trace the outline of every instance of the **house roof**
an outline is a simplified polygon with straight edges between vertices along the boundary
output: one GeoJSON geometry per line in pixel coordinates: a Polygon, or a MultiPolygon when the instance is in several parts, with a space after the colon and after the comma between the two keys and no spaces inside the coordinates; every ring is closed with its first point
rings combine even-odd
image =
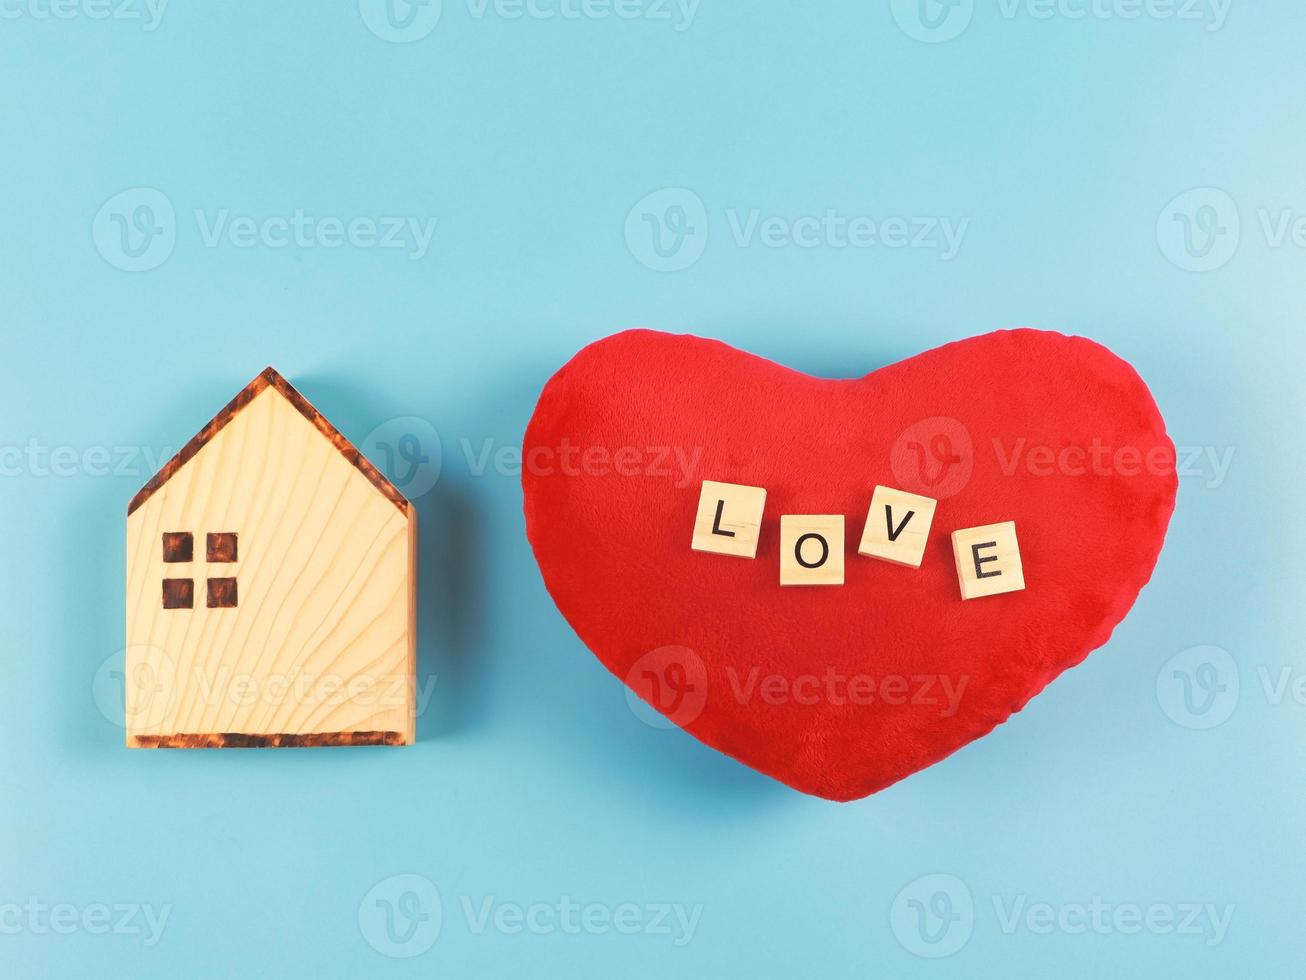
{"type": "Polygon", "coordinates": [[[128,505],[128,516],[140,507],[229,423],[258,395],[270,386],[283,396],[354,466],[367,478],[377,490],[406,514],[411,505],[394,484],[388,479],[302,395],[273,368],[268,367],[248,384],[194,437],[139,490],[128,505]]]}

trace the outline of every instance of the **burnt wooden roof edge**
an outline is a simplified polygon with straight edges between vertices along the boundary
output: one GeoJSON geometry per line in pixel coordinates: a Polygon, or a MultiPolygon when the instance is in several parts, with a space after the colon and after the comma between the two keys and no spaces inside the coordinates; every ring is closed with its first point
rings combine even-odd
{"type": "Polygon", "coordinates": [[[407,516],[410,512],[411,504],[387,477],[383,474],[299,392],[272,367],[268,367],[249,383],[137,492],[128,505],[128,515],[133,513],[164,485],[250,403],[256,396],[269,387],[274,388],[283,396],[326,438],[330,441],[349,463],[359,470],[379,492],[397,506],[407,516]]]}

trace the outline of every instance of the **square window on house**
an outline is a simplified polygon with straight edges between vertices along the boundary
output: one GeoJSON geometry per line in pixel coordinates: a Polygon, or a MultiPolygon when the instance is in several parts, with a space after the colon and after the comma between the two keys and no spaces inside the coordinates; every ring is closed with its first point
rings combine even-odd
{"type": "Polygon", "coordinates": [[[207,583],[207,607],[212,608],[232,608],[237,606],[237,578],[208,578],[207,583]]]}
{"type": "Polygon", "coordinates": [[[207,533],[206,550],[207,562],[228,563],[237,561],[237,536],[235,532],[214,533],[207,533]]]}
{"type": "Polygon", "coordinates": [[[163,552],[163,562],[168,563],[178,563],[191,562],[193,558],[193,535],[188,532],[164,532],[162,536],[163,552]]]}
{"type": "Polygon", "coordinates": [[[162,600],[164,609],[186,609],[193,608],[194,598],[194,580],[189,578],[183,579],[174,579],[164,578],[162,582],[162,600]]]}

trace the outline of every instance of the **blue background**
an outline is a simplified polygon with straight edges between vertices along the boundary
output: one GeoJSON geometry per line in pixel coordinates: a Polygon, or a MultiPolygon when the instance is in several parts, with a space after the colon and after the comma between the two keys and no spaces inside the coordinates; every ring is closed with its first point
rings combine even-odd
{"type": "Polygon", "coordinates": [[[1222,25],[1166,17],[1038,16],[995,0],[930,10],[965,28],[941,44],[906,3],[700,3],[693,16],[546,18],[449,0],[427,36],[388,32],[374,3],[172,4],[153,30],[81,0],[66,18],[44,17],[46,0],[12,0],[0,22],[1,461],[0,496],[0,971],[9,976],[938,976],[1296,976],[1303,956],[1303,707],[1301,454],[1306,248],[1272,233],[1281,217],[1306,213],[1301,3],[1235,0],[1222,25]],[[798,795],[673,731],[647,725],[551,606],[524,538],[518,473],[508,464],[478,474],[466,454],[517,445],[543,381],[585,342],[636,324],[705,334],[816,374],[851,377],[957,337],[1020,324],[1083,332],[1129,358],[1152,387],[1177,444],[1235,455],[1223,479],[1208,462],[1191,467],[1155,577],[1111,642],[990,736],[871,799],[841,806],[798,795]],[[121,653],[125,504],[151,470],[117,452],[175,449],[267,363],[275,364],[351,438],[424,418],[439,433],[440,480],[422,497],[422,677],[436,681],[417,746],[406,751],[126,752],[108,678],[121,653]],[[956,257],[932,248],[739,243],[730,218],[823,215],[967,219],[956,257]],[[333,248],[203,236],[224,210],[231,216],[400,217],[438,220],[427,255],[357,243],[333,248]],[[556,904],[702,906],[694,934],[476,930],[463,906],[556,904]],[[441,897],[442,929],[430,949],[392,959],[363,900],[406,901],[394,874],[425,877],[441,897]],[[1075,927],[1074,908],[1097,898],[1111,906],[1233,905],[1227,934],[1075,927]],[[705,207],[671,273],[625,220],[637,201],[665,187],[705,207]],[[963,914],[945,960],[919,956],[892,909],[923,886],[963,914]],[[144,928],[52,930],[30,903],[150,907],[169,918],[155,942],[144,928]],[[1204,659],[1214,716],[1175,700],[1170,660],[1204,659]],[[1071,915],[1047,934],[998,914],[1022,901],[1071,915]],[[1188,219],[1198,233],[1185,257],[1172,234],[1188,219]],[[133,273],[126,243],[155,267],[133,273]],[[58,473],[39,460],[65,446],[58,473]]]}

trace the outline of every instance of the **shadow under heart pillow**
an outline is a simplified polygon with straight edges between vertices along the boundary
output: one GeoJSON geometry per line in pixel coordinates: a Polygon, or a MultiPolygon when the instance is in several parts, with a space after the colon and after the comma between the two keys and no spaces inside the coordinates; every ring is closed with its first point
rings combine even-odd
{"type": "Polygon", "coordinates": [[[649,704],[702,741],[803,792],[841,801],[863,797],[937,761],[1005,721],[1057,675],[1106,642],[1152,574],[1173,509],[1177,485],[1174,449],[1149,391],[1130,365],[1091,340],[1036,330],[1001,331],[947,345],[852,380],[817,379],[711,340],[636,329],[603,339],[582,350],[546,384],[524,438],[523,486],[527,532],[550,595],[580,638],[601,661],[649,704]],[[938,500],[921,566],[914,569],[860,556],[856,546],[877,484],[938,500]],[[846,572],[843,586],[783,587],[779,584],[779,524],[782,514],[845,515],[846,572]],[[750,559],[693,551],[690,545],[703,480],[765,488],[766,499],[756,556],[750,559]],[[1015,521],[1026,589],[967,601],[961,599],[949,536],[954,530],[1015,521]]]}

